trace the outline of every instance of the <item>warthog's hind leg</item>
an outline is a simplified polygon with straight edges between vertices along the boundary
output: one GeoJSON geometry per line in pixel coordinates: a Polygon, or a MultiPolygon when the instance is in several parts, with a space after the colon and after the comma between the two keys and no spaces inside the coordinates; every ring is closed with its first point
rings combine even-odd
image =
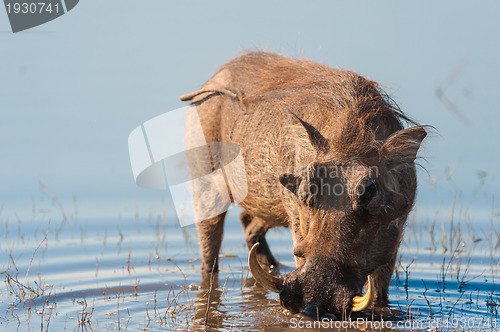
{"type": "Polygon", "coordinates": [[[263,219],[256,217],[251,216],[245,209],[240,216],[241,222],[245,232],[246,241],[249,249],[256,243],[260,243],[260,244],[257,250],[257,258],[261,266],[269,268],[274,275],[279,273],[277,260],[273,256],[265,238],[268,228],[267,224],[263,219]]]}

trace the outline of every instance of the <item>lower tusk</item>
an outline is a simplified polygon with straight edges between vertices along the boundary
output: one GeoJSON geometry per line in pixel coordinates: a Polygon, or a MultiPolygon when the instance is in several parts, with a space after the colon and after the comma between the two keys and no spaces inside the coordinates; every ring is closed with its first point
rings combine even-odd
{"type": "Polygon", "coordinates": [[[282,289],[284,280],[280,277],[275,277],[263,270],[258,262],[257,258],[257,254],[256,254],[259,243],[255,243],[250,250],[248,258],[248,265],[251,273],[257,282],[261,283],[264,287],[268,289],[273,291],[278,292],[282,289]]]}
{"type": "Polygon", "coordinates": [[[376,295],[375,286],[372,276],[368,276],[367,285],[367,290],[365,295],[361,297],[362,296],[354,296],[354,297],[352,301],[352,311],[356,312],[359,311],[363,310],[373,303],[375,299],[376,295]]]}

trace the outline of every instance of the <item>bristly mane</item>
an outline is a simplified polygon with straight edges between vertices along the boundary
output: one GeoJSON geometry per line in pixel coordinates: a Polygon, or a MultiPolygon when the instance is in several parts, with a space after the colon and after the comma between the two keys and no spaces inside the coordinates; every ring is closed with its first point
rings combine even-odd
{"type": "MultiPolygon", "coordinates": [[[[403,129],[407,125],[419,125],[400,110],[396,103],[381,89],[377,83],[351,71],[331,68],[326,65],[307,60],[287,58],[276,54],[264,52],[250,52],[229,62],[220,69],[233,70],[244,67],[246,72],[238,76],[245,80],[246,91],[242,91],[242,104],[246,107],[254,103],[276,99],[281,100],[282,106],[291,109],[307,109],[316,104],[325,112],[331,112],[331,125],[323,122],[323,128],[328,128],[328,132],[320,131],[328,140],[330,149],[334,149],[338,155],[351,156],[358,156],[362,158],[379,157],[381,141],[397,130],[403,129]],[[252,86],[250,82],[259,82],[252,86]]],[[[307,111],[303,116],[307,118],[307,111]]]]}

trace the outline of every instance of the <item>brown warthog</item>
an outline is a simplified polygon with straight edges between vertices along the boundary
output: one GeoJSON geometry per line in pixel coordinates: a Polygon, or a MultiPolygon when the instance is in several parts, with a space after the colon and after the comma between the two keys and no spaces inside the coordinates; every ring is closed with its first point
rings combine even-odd
{"type": "MultiPolygon", "coordinates": [[[[239,145],[245,163],[249,194],[242,202],[241,220],[250,252],[249,267],[255,279],[264,286],[278,292],[283,306],[295,312],[312,309],[316,313],[334,313],[339,319],[354,311],[360,311],[371,305],[386,305],[388,288],[407,217],[414,203],[417,182],[414,160],[427,131],[407,118],[376,83],[350,71],[334,69],[311,61],[286,58],[280,55],[262,52],[251,52],[236,58],[226,64],[199,90],[180,97],[184,101],[191,100],[196,106],[207,142],[230,142],[239,145]],[[291,227],[296,269],[281,277],[267,272],[277,266],[265,239],[266,230],[278,226],[291,227]],[[361,295],[364,284],[368,286],[365,295],[361,295]],[[405,130],[403,123],[414,125],[405,130]]],[[[202,271],[206,274],[217,270],[225,213],[197,224],[202,254],[202,271]]],[[[195,191],[195,200],[204,194],[195,191]]]]}

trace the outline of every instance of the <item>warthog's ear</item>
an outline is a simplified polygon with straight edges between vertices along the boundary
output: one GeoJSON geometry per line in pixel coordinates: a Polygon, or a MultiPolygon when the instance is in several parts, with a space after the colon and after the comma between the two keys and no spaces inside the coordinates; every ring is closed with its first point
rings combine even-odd
{"type": "Polygon", "coordinates": [[[387,159],[388,163],[394,166],[400,164],[413,162],[416,158],[417,153],[423,139],[427,136],[427,131],[422,127],[417,126],[397,131],[387,138],[382,147],[383,155],[387,159]]]}
{"type": "Polygon", "coordinates": [[[279,179],[281,184],[287,189],[293,193],[298,196],[300,187],[302,181],[302,177],[291,174],[282,174],[279,179]]]}
{"type": "Polygon", "coordinates": [[[289,111],[295,118],[299,121],[306,131],[309,138],[309,140],[312,146],[318,151],[324,152],[327,151],[328,147],[328,140],[322,136],[322,134],[312,125],[307,122],[304,121],[295,114],[293,112],[289,111]]]}

